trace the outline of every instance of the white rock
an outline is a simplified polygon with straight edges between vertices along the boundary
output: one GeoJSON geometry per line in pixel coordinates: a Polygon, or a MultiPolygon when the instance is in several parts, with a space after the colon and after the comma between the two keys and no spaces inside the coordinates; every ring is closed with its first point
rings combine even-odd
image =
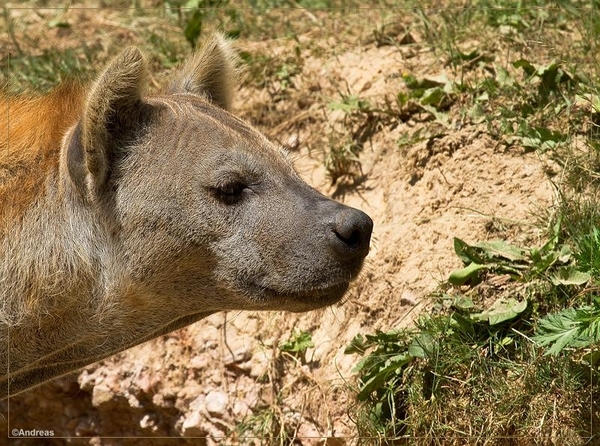
{"type": "Polygon", "coordinates": [[[233,407],[233,413],[236,417],[243,418],[250,413],[251,410],[249,405],[244,401],[236,401],[233,407]]]}
{"type": "Polygon", "coordinates": [[[207,368],[209,365],[209,358],[206,356],[195,356],[190,360],[189,365],[189,367],[193,369],[201,370],[207,368]]]}
{"type": "Polygon", "coordinates": [[[112,400],[114,395],[111,390],[107,386],[101,385],[97,385],[93,387],[92,398],[92,405],[95,407],[99,407],[102,405],[107,403],[112,400]]]}
{"type": "Polygon", "coordinates": [[[195,411],[188,414],[182,425],[182,435],[185,437],[201,437],[207,435],[207,431],[202,428],[202,424],[203,420],[202,416],[199,411],[195,411]]]}
{"type": "Polygon", "coordinates": [[[205,405],[205,397],[204,395],[200,395],[192,401],[189,405],[189,410],[192,411],[200,411],[205,405]]]}
{"type": "Polygon", "coordinates": [[[78,377],[78,382],[81,389],[85,391],[91,392],[96,383],[96,377],[92,372],[91,374],[88,370],[84,370],[78,377]]]}
{"type": "Polygon", "coordinates": [[[205,399],[206,403],[205,407],[208,413],[212,415],[218,415],[223,416],[226,412],[227,407],[228,403],[228,397],[226,393],[219,391],[212,391],[207,394],[205,399]]]}
{"type": "Polygon", "coordinates": [[[135,396],[130,394],[127,398],[128,400],[129,406],[133,408],[140,408],[141,406],[140,402],[139,401],[135,396]]]}
{"type": "Polygon", "coordinates": [[[156,421],[154,416],[149,414],[145,414],[140,421],[140,427],[144,429],[149,429],[153,431],[157,431],[156,421]]]}

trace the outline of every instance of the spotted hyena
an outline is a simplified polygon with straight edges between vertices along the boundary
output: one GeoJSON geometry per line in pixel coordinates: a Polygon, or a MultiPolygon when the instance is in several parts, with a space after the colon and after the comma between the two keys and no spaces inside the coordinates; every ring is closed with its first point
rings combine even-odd
{"type": "Polygon", "coordinates": [[[147,69],[143,56],[137,48],[124,49],[89,88],[74,83],[64,84],[47,96],[0,96],[0,116],[3,121],[0,139],[0,396],[14,394],[133,346],[182,327],[220,310],[266,310],[307,311],[338,302],[356,277],[369,250],[372,222],[365,213],[328,199],[300,179],[282,150],[245,122],[229,113],[236,76],[234,53],[225,39],[215,34],[173,77],[161,94],[145,95],[144,88],[147,69]]]}

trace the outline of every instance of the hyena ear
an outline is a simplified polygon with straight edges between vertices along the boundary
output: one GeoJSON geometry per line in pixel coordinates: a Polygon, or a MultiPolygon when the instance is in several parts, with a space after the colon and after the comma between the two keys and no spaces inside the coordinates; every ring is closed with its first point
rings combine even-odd
{"type": "Polygon", "coordinates": [[[147,67],[142,53],[136,48],[131,47],[124,50],[111,62],[92,87],[85,104],[82,117],[71,138],[68,149],[68,168],[70,176],[77,187],[83,194],[97,195],[106,182],[115,159],[118,154],[119,146],[124,145],[141,116],[142,110],[141,95],[147,73],[147,67]]]}
{"type": "Polygon", "coordinates": [[[226,110],[230,109],[234,90],[237,85],[238,76],[237,63],[238,59],[229,41],[223,35],[216,33],[210,37],[185,65],[176,72],[168,89],[168,93],[190,93],[204,96],[212,103],[226,110]]]}

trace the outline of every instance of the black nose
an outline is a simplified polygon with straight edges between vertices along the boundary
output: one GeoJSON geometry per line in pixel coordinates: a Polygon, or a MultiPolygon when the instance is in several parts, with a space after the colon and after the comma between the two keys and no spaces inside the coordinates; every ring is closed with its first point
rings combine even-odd
{"type": "Polygon", "coordinates": [[[371,235],[373,227],[373,222],[369,216],[360,210],[345,207],[337,212],[333,225],[330,239],[331,245],[338,256],[349,258],[364,257],[368,254],[371,235]]]}

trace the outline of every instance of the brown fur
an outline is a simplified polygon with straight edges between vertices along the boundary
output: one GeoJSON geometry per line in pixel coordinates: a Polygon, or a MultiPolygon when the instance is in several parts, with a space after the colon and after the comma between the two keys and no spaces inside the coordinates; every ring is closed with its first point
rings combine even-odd
{"type": "Polygon", "coordinates": [[[138,49],[126,48],[87,90],[75,84],[63,85],[47,97],[0,97],[4,121],[0,160],[0,397],[14,394],[222,310],[274,310],[305,311],[338,302],[356,276],[368,251],[372,222],[364,213],[331,201],[301,181],[282,152],[257,131],[228,112],[236,76],[234,52],[222,37],[215,36],[175,74],[164,95],[145,96],[146,62],[138,49]]]}
{"type": "Polygon", "coordinates": [[[67,129],[74,124],[82,112],[84,93],[82,86],[74,82],[63,83],[48,96],[30,96],[24,95],[13,97],[6,95],[0,95],[0,195],[3,199],[0,203],[0,235],[4,234],[11,219],[19,218],[27,207],[40,193],[44,179],[48,173],[58,171],[59,152],[62,139],[67,129]]]}

